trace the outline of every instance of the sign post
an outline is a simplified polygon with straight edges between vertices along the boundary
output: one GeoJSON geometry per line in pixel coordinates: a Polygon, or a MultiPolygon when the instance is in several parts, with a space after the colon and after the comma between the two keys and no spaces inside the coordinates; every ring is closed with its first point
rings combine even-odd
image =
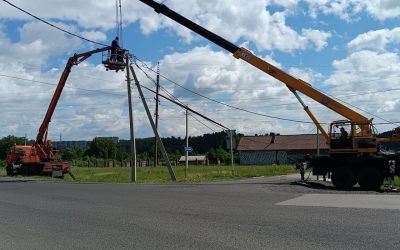
{"type": "Polygon", "coordinates": [[[234,175],[234,167],[233,152],[233,148],[236,147],[236,143],[233,141],[233,137],[235,133],[235,130],[225,130],[225,131],[229,136],[229,142],[227,139],[227,148],[231,149],[230,150],[231,156],[232,175],[234,175]]]}

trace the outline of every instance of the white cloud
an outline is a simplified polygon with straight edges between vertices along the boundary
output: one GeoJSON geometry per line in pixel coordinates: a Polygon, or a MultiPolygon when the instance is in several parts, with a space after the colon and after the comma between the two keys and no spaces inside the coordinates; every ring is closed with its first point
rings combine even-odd
{"type": "MultiPolygon", "coordinates": [[[[82,43],[80,39],[63,34],[37,21],[33,21],[24,24],[19,30],[19,41],[13,43],[6,35],[0,25],[0,49],[2,53],[0,57],[5,57],[15,61],[16,60],[21,60],[25,63],[36,65],[36,67],[40,66],[46,63],[47,59],[51,56],[57,56],[65,53],[69,53],[71,54],[82,46],[82,43]]],[[[62,27],[66,27],[61,23],[56,24],[62,27]]]]}
{"type": "Polygon", "coordinates": [[[366,1],[366,8],[369,13],[380,20],[383,20],[391,18],[399,18],[400,16],[400,1],[396,0],[368,0],[370,1],[366,1]]]}
{"type": "MultiPolygon", "coordinates": [[[[185,0],[166,0],[164,4],[186,17],[229,40],[235,42],[242,40],[248,40],[253,42],[259,50],[271,50],[276,49],[288,52],[313,48],[320,51],[326,44],[329,33],[322,31],[306,28],[300,33],[286,24],[286,18],[289,13],[285,11],[270,13],[267,9],[268,5],[278,4],[288,8],[296,5],[299,1],[295,0],[273,3],[269,0],[255,0],[251,1],[243,0],[234,1],[230,0],[211,1],[193,0],[189,2],[185,0]],[[320,37],[316,37],[317,33],[320,37]]],[[[103,32],[115,28],[115,9],[114,2],[103,0],[75,1],[58,0],[52,1],[45,0],[38,4],[31,1],[16,1],[15,4],[42,18],[56,20],[60,22],[72,21],[73,29],[99,41],[105,40],[104,34],[98,33],[98,28],[103,32]]],[[[195,38],[194,34],[180,24],[154,12],[151,8],[138,1],[124,1],[123,6],[124,27],[139,20],[141,29],[144,34],[148,34],[164,28],[172,29],[185,41],[189,43],[195,38]]],[[[4,7],[0,9],[1,18],[32,20],[29,16],[3,3],[4,7]]]]}
{"type": "Polygon", "coordinates": [[[316,18],[320,12],[326,15],[335,15],[339,17],[344,20],[349,21],[358,20],[357,14],[358,14],[364,11],[373,17],[377,19],[382,21],[391,18],[400,18],[400,2],[397,0],[332,0],[334,1],[326,0],[303,0],[309,4],[309,12],[312,17],[316,18]]]}
{"type": "MultiPolygon", "coordinates": [[[[386,118],[385,119],[395,121],[399,111],[400,113],[400,108],[398,94],[398,82],[400,79],[400,59],[397,54],[388,52],[382,53],[364,50],[352,53],[342,60],[336,60],[332,63],[335,69],[331,76],[324,82],[330,89],[330,93],[360,108],[369,112],[367,113],[354,109],[370,118],[373,116],[386,118]],[[388,113],[388,111],[395,112],[397,113],[388,113]]],[[[375,117],[375,122],[383,122],[375,117]]],[[[385,128],[390,129],[387,125],[385,128]]]]}
{"type": "MultiPolygon", "coordinates": [[[[320,50],[326,45],[327,40],[330,36],[328,32],[309,29],[304,29],[302,33],[297,32],[286,24],[287,12],[275,12],[271,14],[266,8],[271,2],[267,0],[257,0],[251,1],[243,0],[235,1],[234,5],[231,0],[217,1],[210,1],[192,0],[189,5],[185,0],[170,0],[164,2],[167,6],[191,20],[232,42],[236,42],[242,40],[248,40],[253,42],[259,50],[271,50],[276,49],[288,52],[313,48],[320,50]]],[[[163,16],[153,13],[152,16],[147,16],[141,19],[141,26],[144,33],[148,34],[162,28],[169,28],[173,30],[187,42],[191,42],[194,38],[192,33],[185,28],[173,21],[163,16]]]]}
{"type": "Polygon", "coordinates": [[[272,2],[277,5],[280,6],[282,6],[286,8],[289,8],[297,6],[298,4],[301,0],[289,0],[283,1],[277,0],[273,0],[272,2]]]}
{"type": "MultiPolygon", "coordinates": [[[[235,106],[268,115],[298,120],[310,121],[286,86],[242,61],[235,59],[228,53],[214,51],[211,46],[191,48],[184,52],[174,53],[162,57],[160,61],[162,74],[192,90],[235,106]]],[[[322,52],[332,34],[325,31],[306,27],[297,31],[288,24],[288,17],[295,18],[294,11],[301,1],[243,0],[199,1],[167,0],[163,2],[181,14],[232,42],[244,44],[254,43],[259,51],[276,50],[287,52],[310,49],[322,52]],[[292,9],[272,12],[268,7],[273,4],[292,9]]],[[[102,65],[86,62],[73,69],[49,129],[51,137],[56,138],[62,133],[64,139],[90,139],[94,137],[107,135],[127,138],[129,130],[124,77],[123,73],[106,72],[102,65]],[[81,89],[92,89],[110,93],[88,92],[81,89]]],[[[400,66],[398,54],[389,51],[388,46],[399,42],[398,28],[390,30],[372,31],[359,36],[349,43],[350,54],[345,58],[333,62],[334,71],[325,82],[325,87],[333,94],[365,91],[369,94],[345,98],[350,102],[373,112],[392,112],[398,114],[400,104],[395,91],[375,95],[373,90],[395,88],[399,78],[400,66]]],[[[84,43],[78,39],[70,37],[10,8],[0,8],[0,17],[12,19],[17,18],[26,20],[12,39],[4,33],[4,25],[0,31],[0,70],[2,74],[46,82],[57,83],[66,59],[71,54],[83,49],[84,43]],[[60,68],[47,70],[46,63],[55,56],[57,62],[51,61],[60,68]]],[[[26,133],[33,139],[56,86],[24,81],[13,78],[0,77],[0,104],[3,108],[0,123],[0,137],[9,134],[22,136],[26,133]]],[[[31,1],[15,1],[16,4],[67,29],[97,41],[106,41],[106,32],[114,28],[115,21],[114,1],[57,1],[42,1],[40,5],[31,1]]],[[[161,85],[193,108],[227,126],[249,134],[264,134],[269,132],[292,133],[308,133],[315,125],[289,123],[270,118],[253,115],[236,110],[205,100],[161,79],[161,85]]],[[[321,0],[307,0],[310,4],[310,10],[316,16],[320,14],[335,15],[350,21],[358,18],[357,14],[366,11],[380,20],[395,17],[397,2],[381,1],[374,6],[371,1],[321,0]]],[[[123,6],[125,26],[139,20],[142,33],[149,34],[161,29],[169,29],[188,43],[199,37],[182,26],[164,17],[138,1],[124,1],[123,6]]],[[[185,130],[183,113],[179,108],[162,99],[160,129],[162,136],[182,136],[185,130]]],[[[152,132],[134,87],[135,130],[139,137],[151,136],[152,132]]],[[[288,72],[316,86],[325,77],[315,70],[293,66],[288,72]]],[[[322,109],[312,101],[305,99],[322,122],[338,118],[336,114],[322,109]]],[[[190,133],[194,135],[211,131],[192,119],[190,133]]],[[[138,70],[139,81],[148,86],[155,86],[138,70]]],[[[154,110],[153,94],[147,92],[146,96],[151,110],[154,110]]],[[[280,64],[270,57],[263,58],[281,68],[280,64]]],[[[209,125],[216,130],[221,128],[209,125]]]]}
{"type": "MultiPolygon", "coordinates": [[[[272,116],[309,121],[305,113],[301,112],[301,108],[285,85],[254,67],[240,60],[235,59],[227,53],[212,51],[209,46],[199,47],[185,53],[176,53],[166,56],[161,62],[161,73],[171,79],[194,91],[237,107],[272,116]]],[[[229,127],[237,129],[244,133],[254,133],[263,134],[271,132],[292,133],[297,133],[294,126],[289,126],[285,123],[271,118],[254,115],[240,111],[206,100],[184,90],[162,79],[162,85],[192,108],[204,114],[229,127]],[[249,125],[255,123],[259,125],[249,125]]],[[[184,129],[174,126],[176,135],[184,134],[184,129]]],[[[279,63],[270,58],[263,59],[279,67],[279,63]]],[[[308,75],[313,74],[308,70],[308,75]]]]}
{"type": "Polygon", "coordinates": [[[372,31],[358,35],[356,38],[349,42],[348,47],[350,51],[356,51],[366,49],[371,49],[381,51],[385,51],[388,45],[394,43],[400,43],[400,26],[391,30],[387,29],[384,29],[372,31]]]}

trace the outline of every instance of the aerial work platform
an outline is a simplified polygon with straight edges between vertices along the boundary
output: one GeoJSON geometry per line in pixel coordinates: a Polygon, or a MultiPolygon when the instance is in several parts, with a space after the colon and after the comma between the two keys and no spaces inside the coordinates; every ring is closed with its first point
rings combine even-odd
{"type": "Polygon", "coordinates": [[[120,69],[122,71],[126,68],[126,64],[124,60],[125,56],[127,50],[119,48],[116,48],[114,52],[110,49],[111,50],[103,51],[102,56],[103,60],[102,61],[107,71],[110,70],[115,70],[117,73],[120,69]]]}

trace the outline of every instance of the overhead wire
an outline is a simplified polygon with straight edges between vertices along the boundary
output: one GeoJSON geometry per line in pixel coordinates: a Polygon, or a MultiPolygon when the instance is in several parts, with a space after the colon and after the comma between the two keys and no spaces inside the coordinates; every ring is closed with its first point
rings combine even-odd
{"type": "MultiPolygon", "coordinates": [[[[161,74],[160,75],[161,77],[170,82],[189,92],[208,100],[233,109],[237,110],[256,115],[261,116],[262,116],[274,119],[288,121],[292,122],[309,124],[313,124],[313,122],[311,121],[304,121],[286,118],[276,116],[272,116],[260,113],[235,106],[219,101],[196,92],[183,86],[161,74]]],[[[154,70],[149,67],[142,61],[135,57],[136,60],[142,63],[144,63],[144,66],[149,70],[154,72],[154,70]]],[[[138,68],[140,66],[136,64],[138,68]]],[[[323,124],[325,123],[320,123],[323,124]]]]}
{"type": "MultiPolygon", "coordinates": [[[[222,105],[224,105],[228,107],[246,112],[258,115],[262,115],[266,116],[266,115],[251,111],[241,108],[222,102],[216,100],[203,95],[183,86],[172,80],[168,78],[163,75],[160,76],[164,78],[164,79],[185,90],[196,95],[222,105]]],[[[364,112],[368,114],[384,121],[388,124],[398,125],[400,125],[395,122],[392,122],[378,115],[361,108],[347,102],[331,95],[326,93],[323,91],[316,88],[317,90],[326,95],[341,102],[345,103],[345,104],[364,112]]],[[[295,122],[306,123],[314,123],[312,122],[300,121],[296,120],[283,118],[274,116],[267,116],[267,117],[275,119],[283,120],[287,120],[295,122]]],[[[136,57],[135,59],[143,64],[144,67],[149,70],[154,72],[155,71],[151,68],[144,62],[136,57]]],[[[400,89],[395,88],[397,89],[387,90],[382,90],[382,92],[386,92],[394,90],[400,90],[400,89]]],[[[353,94],[349,96],[360,95],[358,94],[353,94]]],[[[319,123],[322,124],[327,124],[325,123],[319,123]]]]}
{"type": "Polygon", "coordinates": [[[79,38],[88,42],[103,46],[109,46],[102,43],[97,42],[84,37],[71,32],[57,26],[35,15],[25,10],[6,0],[3,0],[3,2],[4,2],[15,8],[28,15],[50,26],[63,32],[75,37],[79,38]]]}
{"type": "MultiPolygon", "coordinates": [[[[116,93],[108,92],[99,90],[89,89],[82,88],[69,86],[65,86],[65,88],[67,88],[79,90],[84,91],[93,92],[110,95],[120,96],[124,96],[126,95],[116,93]]],[[[2,74],[0,74],[0,77],[4,77],[14,79],[20,80],[33,82],[41,84],[56,86],[57,85],[56,83],[52,83],[40,81],[29,79],[13,76],[2,74]]]]}
{"type": "MultiPolygon", "coordinates": [[[[188,109],[192,111],[193,112],[193,110],[189,108],[187,104],[186,104],[181,101],[162,86],[160,86],[160,89],[164,91],[170,98],[169,99],[159,94],[161,96],[169,101],[174,103],[179,106],[183,109],[188,109]]],[[[195,111],[194,112],[195,113],[200,116],[207,121],[224,129],[230,129],[223,125],[195,111]]],[[[134,61],[135,66],[151,81],[156,84],[157,84],[155,80],[150,76],[135,62],[134,61]]],[[[192,115],[190,114],[193,117],[200,123],[202,124],[214,132],[217,132],[208,126],[203,123],[192,115]]],[[[140,86],[142,86],[148,90],[154,93],[156,93],[155,92],[148,88],[142,85],[140,86]]],[[[159,74],[159,71],[155,73],[159,74]]]]}
{"type": "MultiPolygon", "coordinates": [[[[187,91],[199,96],[208,100],[228,107],[234,109],[260,116],[264,116],[269,118],[287,121],[301,123],[314,123],[312,122],[303,121],[273,116],[271,116],[252,111],[221,102],[191,90],[166,77],[161,75],[164,79],[186,90],[187,91]]],[[[108,46],[108,45],[94,41],[84,37],[71,32],[49,22],[29,12],[6,0],[2,1],[6,3],[24,13],[52,27],[70,35],[79,38],[88,42],[103,46],[108,46]]],[[[331,97],[362,111],[378,118],[391,124],[397,124],[384,118],[372,113],[358,107],[335,97],[328,95],[331,97]]],[[[120,16],[119,24],[122,25],[122,17],[121,2],[119,1],[120,12],[119,18],[120,16]]],[[[137,60],[144,64],[147,69],[154,71],[154,70],[150,68],[142,61],[135,57],[135,61],[137,60]]],[[[93,91],[95,90],[80,89],[87,91],[93,91]]],[[[118,21],[118,8],[117,10],[117,23],[118,21]]],[[[320,89],[319,91],[323,93],[320,89]]]]}
{"type": "MultiPolygon", "coordinates": [[[[206,120],[215,124],[225,129],[230,129],[223,125],[211,119],[188,107],[189,106],[183,103],[177,98],[171,94],[161,86],[160,85],[161,89],[164,89],[168,95],[170,95],[171,98],[169,98],[158,93],[159,97],[160,96],[167,100],[176,104],[182,108],[182,109],[186,109],[192,112],[206,120]]],[[[139,65],[135,64],[149,79],[155,83],[157,82],[145,72],[144,72],[139,65]]],[[[141,86],[147,90],[156,94],[157,94],[156,92],[145,86],[141,85],[139,86],[141,86]]]]}

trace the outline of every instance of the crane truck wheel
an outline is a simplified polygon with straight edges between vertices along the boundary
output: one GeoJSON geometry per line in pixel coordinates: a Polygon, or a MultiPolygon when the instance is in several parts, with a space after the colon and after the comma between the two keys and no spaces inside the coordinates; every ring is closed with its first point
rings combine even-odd
{"type": "Polygon", "coordinates": [[[365,190],[379,190],[383,183],[384,178],[383,178],[382,174],[378,169],[371,167],[367,167],[362,169],[361,169],[358,174],[358,182],[361,188],[365,190]]]}
{"type": "Polygon", "coordinates": [[[332,182],[335,187],[341,189],[349,189],[356,183],[354,174],[352,170],[347,167],[339,167],[335,169],[334,169],[332,173],[332,182]]]}

